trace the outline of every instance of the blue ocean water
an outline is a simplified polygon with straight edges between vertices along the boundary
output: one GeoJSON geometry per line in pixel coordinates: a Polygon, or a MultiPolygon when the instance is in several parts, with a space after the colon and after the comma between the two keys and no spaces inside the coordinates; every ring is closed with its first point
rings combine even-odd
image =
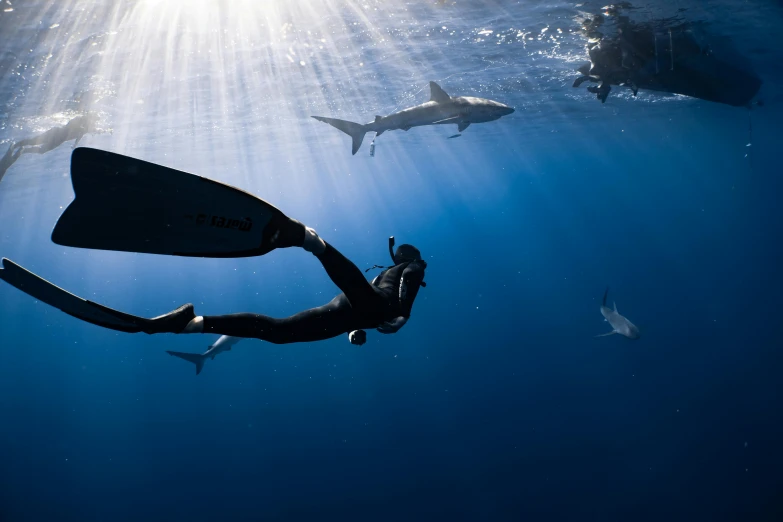
{"type": "MultiPolygon", "coordinates": [[[[228,183],[257,195],[316,230],[361,268],[388,263],[387,237],[418,245],[429,267],[409,323],[395,335],[368,334],[368,344],[354,347],[343,337],[317,343],[274,345],[249,339],[207,364],[200,375],[164,350],[202,352],[217,336],[123,334],[81,322],[6,285],[0,286],[0,521],[514,520],[677,521],[770,521],[783,519],[783,429],[780,339],[783,282],[779,160],[783,49],[775,37],[783,15],[779,2],[686,0],[635,6],[638,20],[674,17],[701,23],[712,46],[729,45],[762,79],[763,107],[737,108],[682,97],[615,89],[605,104],[572,83],[586,55],[578,18],[601,11],[602,3],[333,0],[324,1],[4,1],[0,10],[0,150],[92,110],[99,125],[78,144],[133,156],[228,183]],[[494,122],[473,125],[456,140],[445,125],[389,132],[351,156],[349,137],[309,117],[319,115],[361,122],[428,100],[431,79],[452,95],[482,96],[514,106],[517,112],[494,122]],[[621,312],[641,327],[641,340],[593,337],[608,330],[598,309],[606,286],[621,312]]],[[[0,181],[0,253],[79,296],[137,315],[154,316],[191,301],[201,315],[253,311],[279,317],[323,304],[338,292],[314,257],[297,249],[280,250],[258,259],[195,259],[73,249],[52,244],[50,230],[73,196],[68,169],[73,140],[45,154],[23,154],[0,181]]]]}

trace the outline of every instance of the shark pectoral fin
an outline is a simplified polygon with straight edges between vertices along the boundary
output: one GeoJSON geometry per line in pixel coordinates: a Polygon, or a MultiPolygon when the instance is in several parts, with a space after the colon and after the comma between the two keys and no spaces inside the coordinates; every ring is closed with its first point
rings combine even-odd
{"type": "Polygon", "coordinates": [[[430,81],[431,98],[430,101],[434,101],[440,103],[449,101],[450,97],[436,82],[430,81]]]}
{"type": "Polygon", "coordinates": [[[408,126],[406,127],[401,127],[401,130],[406,131],[406,132],[410,130],[413,127],[408,126]]]}
{"type": "Polygon", "coordinates": [[[613,330],[613,331],[603,334],[601,334],[594,336],[595,338],[608,336],[616,334],[617,332],[613,330]]]}
{"type": "Polygon", "coordinates": [[[463,122],[465,121],[458,123],[458,132],[462,132],[470,126],[470,122],[463,122]]]}

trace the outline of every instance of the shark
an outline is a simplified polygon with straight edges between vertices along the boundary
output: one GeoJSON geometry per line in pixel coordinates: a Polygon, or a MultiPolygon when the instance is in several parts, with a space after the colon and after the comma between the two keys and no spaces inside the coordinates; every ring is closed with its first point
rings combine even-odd
{"type": "Polygon", "coordinates": [[[202,354],[170,351],[166,351],[171,355],[196,364],[196,374],[199,375],[207,359],[213,359],[219,354],[229,350],[244,338],[222,335],[215,343],[208,347],[208,350],[202,354]]]}
{"type": "Polygon", "coordinates": [[[366,133],[375,132],[377,137],[387,131],[394,130],[407,131],[414,127],[429,125],[456,124],[459,134],[467,129],[471,124],[489,122],[513,113],[515,109],[498,101],[468,96],[451,96],[432,80],[429,84],[431,96],[428,102],[396,112],[387,116],[375,116],[374,121],[364,124],[319,116],[311,116],[316,120],[326,123],[349,135],[352,140],[352,154],[355,155],[361,146],[366,133]]]}
{"type": "Polygon", "coordinates": [[[638,328],[626,318],[619,313],[615,302],[613,309],[607,308],[606,303],[609,289],[607,288],[603,297],[602,305],[600,308],[601,313],[613,329],[607,333],[598,335],[594,337],[601,337],[618,334],[633,340],[640,338],[640,333],[638,328]]]}

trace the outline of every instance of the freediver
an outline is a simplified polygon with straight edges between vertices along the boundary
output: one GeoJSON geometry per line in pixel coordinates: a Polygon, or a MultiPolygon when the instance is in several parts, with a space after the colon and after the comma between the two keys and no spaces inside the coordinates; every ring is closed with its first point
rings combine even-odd
{"type": "Polygon", "coordinates": [[[70,120],[63,126],[58,126],[48,130],[39,135],[16,142],[13,146],[14,149],[23,151],[21,153],[33,153],[42,154],[50,151],[67,141],[75,140],[74,147],[78,146],[79,141],[89,132],[93,132],[96,121],[96,116],[89,114],[76,116],[70,120]]]}
{"type": "Polygon", "coordinates": [[[581,66],[578,70],[582,75],[574,81],[573,87],[579,87],[583,82],[588,81],[599,84],[595,86],[590,86],[586,89],[595,95],[604,104],[611,90],[611,84],[628,86],[632,91],[634,96],[637,96],[638,88],[632,78],[632,70],[625,66],[626,57],[620,46],[605,41],[601,41],[590,47],[588,51],[591,63],[581,66]]]}
{"type": "Polygon", "coordinates": [[[396,333],[409,320],[415,298],[424,283],[426,264],[417,248],[404,243],[394,250],[394,238],[389,238],[389,251],[394,263],[382,271],[372,282],[368,282],[361,270],[311,229],[284,214],[274,206],[242,190],[198,176],[110,152],[80,147],[72,153],[71,168],[75,198],[57,222],[51,237],[56,244],[82,248],[196,257],[237,257],[260,256],[279,248],[300,247],[316,256],[341,293],[325,305],[300,312],[286,318],[276,318],[254,313],[243,313],[215,316],[196,316],[193,304],[188,303],[164,315],[150,319],[130,315],[77,297],[4,258],[0,278],[26,293],[77,318],[105,328],[131,333],[211,333],[244,338],[254,338],[277,344],[320,341],[348,333],[351,344],[362,345],[366,340],[366,329],[375,329],[384,334],[396,333]],[[139,208],[168,208],[164,227],[157,212],[141,213],[132,210],[139,208]],[[194,207],[207,213],[193,215],[194,207]]]}
{"type": "Polygon", "coordinates": [[[94,132],[97,117],[90,113],[74,117],[63,126],[57,126],[38,135],[12,143],[6,153],[0,160],[0,182],[7,171],[19,158],[23,154],[34,153],[43,154],[56,148],[67,141],[75,140],[74,149],[87,132],[94,132]]]}
{"type": "Polygon", "coordinates": [[[374,329],[385,334],[395,333],[407,323],[420,287],[425,286],[424,273],[427,265],[417,248],[408,244],[400,244],[394,252],[392,237],[389,246],[394,265],[385,268],[372,282],[368,282],[359,268],[323,239],[313,229],[283,215],[283,221],[275,220],[271,249],[297,246],[313,254],[320,261],[330,278],[342,292],[327,304],[280,319],[253,313],[241,313],[217,316],[196,316],[193,304],[188,303],[166,314],[150,319],[130,315],[75,296],[46,281],[7,259],[3,259],[3,267],[0,271],[0,278],[38,299],[82,320],[107,328],[132,333],[159,334],[214,333],[233,337],[254,338],[277,344],[320,341],[348,333],[351,344],[361,345],[366,342],[366,329],[374,329]]]}
{"type": "Polygon", "coordinates": [[[312,229],[290,219],[280,230],[281,237],[300,237],[296,245],[313,254],[320,261],[330,278],[342,292],[325,305],[300,312],[289,317],[280,319],[253,313],[244,313],[216,316],[196,316],[192,303],[188,303],[169,313],[143,322],[141,331],[148,334],[165,333],[208,333],[258,339],[276,344],[322,341],[348,332],[351,344],[362,345],[366,340],[365,329],[374,329],[385,334],[395,333],[404,326],[410,317],[413,303],[423,282],[426,264],[417,248],[408,244],[399,245],[393,255],[394,264],[383,271],[370,284],[358,267],[325,241],[312,229]]]}

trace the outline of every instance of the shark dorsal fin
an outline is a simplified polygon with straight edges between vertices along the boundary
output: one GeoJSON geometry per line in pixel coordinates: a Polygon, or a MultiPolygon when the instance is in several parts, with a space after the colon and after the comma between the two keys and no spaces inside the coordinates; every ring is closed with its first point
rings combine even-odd
{"type": "Polygon", "coordinates": [[[436,83],[430,80],[430,84],[431,96],[430,101],[441,103],[450,100],[450,96],[436,83]]]}
{"type": "Polygon", "coordinates": [[[616,302],[613,302],[613,304],[614,312],[616,313],[618,312],[616,302]]]}
{"type": "Polygon", "coordinates": [[[383,117],[379,115],[376,115],[375,118],[374,122],[377,123],[381,120],[383,119],[383,117]]]}

